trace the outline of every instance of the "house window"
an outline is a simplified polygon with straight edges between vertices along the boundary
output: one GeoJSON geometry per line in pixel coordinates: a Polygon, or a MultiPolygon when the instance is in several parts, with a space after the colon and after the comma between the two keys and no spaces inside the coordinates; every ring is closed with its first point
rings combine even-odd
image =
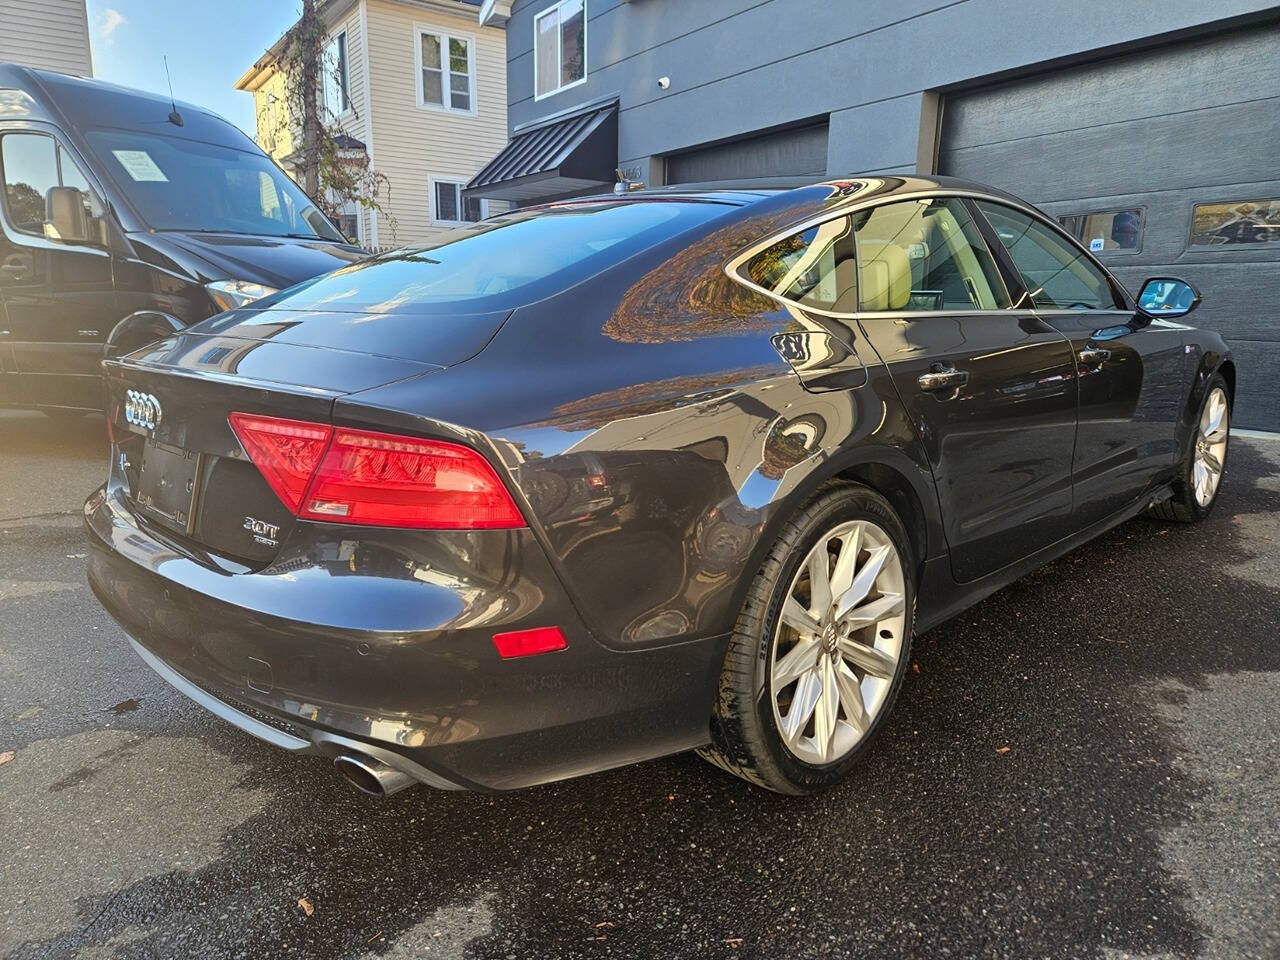
{"type": "Polygon", "coordinates": [[[436,223],[450,225],[480,221],[487,215],[486,202],[477,198],[462,198],[463,181],[431,179],[433,196],[432,220],[436,223]]]}
{"type": "Polygon", "coordinates": [[[419,105],[428,108],[470,113],[475,111],[475,88],[474,45],[470,38],[443,34],[419,29],[417,54],[419,69],[418,91],[419,105]]]}
{"type": "Polygon", "coordinates": [[[1196,204],[1193,211],[1190,244],[1195,247],[1208,246],[1216,247],[1280,242],[1280,199],[1269,199],[1196,204]]]}
{"type": "Polygon", "coordinates": [[[535,100],[544,97],[586,81],[586,33],[585,0],[562,0],[536,15],[534,21],[534,44],[536,85],[535,100]]]}
{"type": "Polygon", "coordinates": [[[324,107],[333,118],[339,116],[349,110],[348,70],[346,40],[346,34],[344,30],[331,38],[326,45],[323,52],[322,65],[323,74],[321,87],[324,107]]]}
{"type": "Polygon", "coordinates": [[[1140,207],[1123,210],[1058,216],[1059,223],[1093,253],[1113,253],[1136,252],[1141,249],[1143,229],[1143,211],[1140,207]]]}

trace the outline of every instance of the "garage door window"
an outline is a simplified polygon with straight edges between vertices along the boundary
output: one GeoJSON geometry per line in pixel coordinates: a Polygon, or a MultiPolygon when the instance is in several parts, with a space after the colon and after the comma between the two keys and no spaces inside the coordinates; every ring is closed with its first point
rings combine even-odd
{"type": "Polygon", "coordinates": [[[1005,309],[1011,305],[995,261],[963,201],[950,198],[887,204],[857,214],[856,241],[859,264],[860,308],[865,311],[965,311],[1005,309]]]}
{"type": "Polygon", "coordinates": [[[1034,306],[1043,309],[1115,310],[1118,305],[1108,277],[1081,251],[1047,226],[1016,210],[984,201],[977,201],[978,206],[1008,250],[1024,281],[1034,306]]]}
{"type": "Polygon", "coordinates": [[[1280,199],[1199,204],[1194,206],[1190,243],[1194,247],[1217,247],[1280,242],[1280,199]]]}
{"type": "Polygon", "coordinates": [[[1059,221],[1063,228],[1094,253],[1137,253],[1141,249],[1144,224],[1144,212],[1140,207],[1123,210],[1059,216],[1059,221]]]}
{"type": "Polygon", "coordinates": [[[811,227],[775,243],[748,259],[739,270],[741,276],[757,287],[777,296],[817,309],[854,311],[856,302],[856,271],[852,238],[848,217],[840,217],[811,227]]]}

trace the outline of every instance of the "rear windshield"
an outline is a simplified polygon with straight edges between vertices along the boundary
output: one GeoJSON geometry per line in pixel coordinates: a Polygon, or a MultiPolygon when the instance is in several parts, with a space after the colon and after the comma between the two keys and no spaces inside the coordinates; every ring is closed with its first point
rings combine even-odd
{"type": "Polygon", "coordinates": [[[684,201],[604,201],[511,212],[451,233],[446,243],[398,250],[311,281],[271,301],[271,308],[365,312],[412,312],[425,306],[466,301],[475,312],[512,307],[552,293],[670,237],[724,214],[730,208],[716,203],[684,201]]]}

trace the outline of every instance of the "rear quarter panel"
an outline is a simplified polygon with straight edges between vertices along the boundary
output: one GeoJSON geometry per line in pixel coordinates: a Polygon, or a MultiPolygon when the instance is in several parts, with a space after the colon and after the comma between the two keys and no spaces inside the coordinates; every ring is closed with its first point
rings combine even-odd
{"type": "MultiPolygon", "coordinates": [[[[722,635],[731,630],[744,593],[779,523],[829,478],[866,462],[886,465],[912,489],[925,526],[937,532],[937,504],[928,467],[874,352],[848,326],[789,309],[726,278],[722,265],[736,252],[796,215],[792,208],[769,208],[725,215],[702,235],[662,245],[539,303],[519,308],[481,355],[443,372],[337,400],[334,419],[434,432],[455,427],[474,440],[483,436],[492,459],[505,465],[565,587],[600,643],[625,650],[722,635]],[[832,331],[856,351],[871,375],[855,389],[808,392],[769,339],[778,332],[832,331]]],[[[918,563],[941,537],[922,534],[918,563]]]]}

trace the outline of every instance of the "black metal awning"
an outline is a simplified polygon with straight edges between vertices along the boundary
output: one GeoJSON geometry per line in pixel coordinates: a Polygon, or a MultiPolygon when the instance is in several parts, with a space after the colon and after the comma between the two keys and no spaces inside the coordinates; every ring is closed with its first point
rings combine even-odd
{"type": "Polygon", "coordinates": [[[470,181],[465,189],[465,196],[520,201],[529,201],[613,184],[617,165],[617,103],[613,102],[517,133],[503,150],[470,181]]]}

